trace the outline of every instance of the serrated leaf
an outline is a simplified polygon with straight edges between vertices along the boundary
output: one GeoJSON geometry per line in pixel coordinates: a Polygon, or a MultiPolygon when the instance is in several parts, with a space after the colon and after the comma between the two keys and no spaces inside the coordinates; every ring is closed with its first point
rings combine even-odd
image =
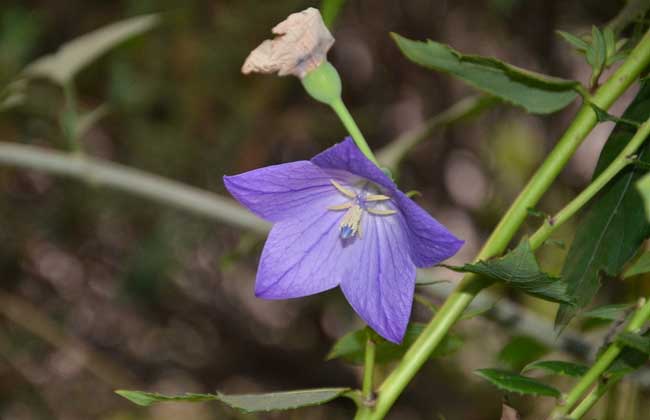
{"type": "MultiPolygon", "coordinates": [[[[375,364],[383,364],[391,362],[401,358],[411,345],[420,335],[426,326],[426,324],[418,323],[410,323],[407,329],[402,343],[398,345],[387,341],[375,334],[374,336],[375,344],[375,364]]],[[[357,364],[364,364],[365,349],[367,337],[367,331],[365,328],[347,334],[337,341],[332,348],[326,358],[328,360],[340,358],[350,363],[357,364]]],[[[432,353],[431,358],[442,357],[452,354],[462,346],[463,341],[459,336],[449,333],[445,337],[436,350],[432,353]]]]}
{"type": "Polygon", "coordinates": [[[479,369],[474,372],[498,388],[505,391],[518,393],[527,395],[540,396],[548,396],[558,398],[560,397],[560,391],[555,388],[528,377],[507,371],[496,369],[479,369]]]}
{"type": "Polygon", "coordinates": [[[532,113],[545,114],[555,112],[569,105],[577,96],[576,89],[580,86],[578,82],[544,75],[516,67],[493,58],[469,55],[464,55],[448,46],[440,43],[429,40],[425,42],[410,40],[392,32],[393,38],[404,55],[413,62],[431,69],[447,73],[459,78],[480,90],[522,107],[532,113]]]}
{"type": "Polygon", "coordinates": [[[647,355],[650,355],[650,338],[642,335],[626,331],[623,331],[617,335],[616,340],[620,343],[639,351],[647,355]]]}
{"type": "Polygon", "coordinates": [[[140,391],[126,390],[116,390],[115,393],[123,397],[140,406],[149,406],[155,403],[162,402],[201,402],[219,400],[218,395],[212,394],[206,394],[188,393],[177,395],[165,395],[157,393],[140,391]]]}
{"type": "Polygon", "coordinates": [[[293,409],[303,407],[323,404],[339,397],[348,392],[350,388],[323,388],[317,389],[279,392],[262,394],[251,394],[229,395],[220,393],[214,394],[198,394],[188,393],[180,395],[167,395],[141,391],[119,390],[114,392],[138,405],[147,406],[155,403],[166,402],[194,402],[219,401],[229,406],[240,410],[246,413],[293,409]]]}
{"type": "Polygon", "coordinates": [[[581,38],[570,33],[556,29],[556,33],[563,38],[566,42],[570,44],[579,51],[584,52],[589,48],[589,44],[581,38]]]}
{"type": "Polygon", "coordinates": [[[650,272],[650,251],[646,251],[639,256],[626,270],[623,275],[623,278],[627,278],[643,274],[650,272]]]}
{"type": "MultiPolygon", "coordinates": [[[[643,240],[650,234],[650,224],[646,218],[640,193],[634,187],[636,181],[647,171],[637,165],[625,168],[599,193],[579,222],[574,239],[565,261],[561,276],[568,284],[568,293],[576,299],[577,307],[561,305],[556,316],[556,327],[563,327],[572,319],[577,310],[588,305],[599,290],[601,273],[610,276],[617,276],[626,264],[636,253],[643,240]]],[[[602,151],[593,176],[595,179],[614,160],[637,131],[626,124],[617,124],[608,139],[602,151]]],[[[643,83],[641,89],[622,117],[637,122],[644,122],[650,115],[650,84],[643,83]]],[[[637,156],[641,162],[650,163],[650,142],[646,142],[638,151],[637,156]]]]}
{"type": "Polygon", "coordinates": [[[537,340],[531,337],[523,335],[518,335],[511,338],[501,350],[497,357],[498,361],[506,367],[515,371],[520,371],[522,367],[546,354],[549,350],[547,346],[541,343],[537,340]]]}
{"type": "Polygon", "coordinates": [[[82,69],[108,51],[123,42],[153,28],[159,21],[159,16],[151,14],[130,18],[111,24],[79,37],[65,44],[55,53],[40,58],[27,66],[23,73],[29,77],[40,77],[47,78],[62,85],[66,84],[82,69]]]}
{"type": "Polygon", "coordinates": [[[588,371],[589,367],[584,365],[565,361],[551,360],[539,360],[528,364],[521,371],[522,373],[534,370],[541,370],[555,374],[574,377],[581,377],[588,371]]]}
{"type": "Polygon", "coordinates": [[[614,321],[621,320],[623,316],[630,308],[634,307],[634,304],[630,303],[624,304],[613,304],[601,306],[588,311],[583,312],[580,316],[584,318],[588,318],[605,320],[614,321]]]}
{"type": "Polygon", "coordinates": [[[541,270],[527,240],[522,240],[518,246],[503,257],[464,265],[459,267],[445,266],[455,271],[462,272],[470,272],[488,277],[497,281],[502,281],[515,288],[542,299],[554,302],[571,304],[574,300],[566,292],[566,283],[558,278],[549,275],[541,270]]]}

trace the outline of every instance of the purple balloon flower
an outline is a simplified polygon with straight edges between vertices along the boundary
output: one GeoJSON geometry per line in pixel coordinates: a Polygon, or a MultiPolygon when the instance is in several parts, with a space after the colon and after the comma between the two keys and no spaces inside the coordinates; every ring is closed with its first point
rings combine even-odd
{"type": "Polygon", "coordinates": [[[454,255],[463,243],[397,188],[393,181],[361,153],[350,137],[309,160],[271,166],[224,178],[225,186],[238,201],[260,217],[274,223],[263,250],[256,278],[256,296],[268,299],[295,298],[322,292],[340,285],[348,301],[363,320],[384,338],[396,343],[402,340],[410,317],[415,284],[416,268],[434,265],[454,255]]]}

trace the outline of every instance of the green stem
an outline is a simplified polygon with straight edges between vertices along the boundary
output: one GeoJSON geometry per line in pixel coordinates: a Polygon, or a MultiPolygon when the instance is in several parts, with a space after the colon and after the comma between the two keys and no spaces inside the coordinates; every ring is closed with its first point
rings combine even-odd
{"type": "Polygon", "coordinates": [[[380,165],[374,154],[368,145],[364,137],[349,111],[340,97],[339,97],[329,104],[335,112],[355,142],[357,146],[366,157],[378,166],[380,165]]]}
{"type": "Polygon", "coordinates": [[[364,368],[362,388],[362,397],[361,404],[358,405],[358,410],[354,420],[364,420],[369,418],[372,414],[372,407],[374,403],[374,390],[373,386],[375,365],[376,345],[373,339],[371,329],[367,329],[367,334],[365,351],[364,368]]]}
{"type": "Polygon", "coordinates": [[[374,398],[373,380],[374,374],[375,354],[376,346],[372,336],[372,332],[368,330],[367,332],[367,336],[365,352],[364,371],[362,390],[362,394],[364,399],[369,402],[373,400],[374,398]]]}
{"type": "Polygon", "coordinates": [[[613,377],[612,377],[598,383],[598,385],[590,391],[590,392],[569,415],[568,418],[574,420],[580,420],[599,400],[605,394],[616,384],[622,379],[622,375],[618,375],[613,377]]]}
{"type": "Polygon", "coordinates": [[[650,132],[650,119],[640,126],[635,134],[626,146],[609,166],[590,184],[566,206],[554,216],[546,220],[542,226],[530,237],[529,241],[532,249],[536,249],[543,244],[556,229],[569,219],[601,190],[613,178],[624,168],[633,162],[631,158],[636,151],[644,142],[650,132]]]}
{"type": "MultiPolygon", "coordinates": [[[[484,259],[496,256],[503,252],[527,216],[527,209],[534,206],[550,186],[578,147],[597,123],[596,115],[589,105],[583,104],[578,114],[547,158],[503,217],[483,247],[476,259],[484,259]]],[[[378,420],[384,417],[400,394],[426,361],[475,296],[490,282],[479,276],[471,274],[465,276],[405,355],[393,372],[388,376],[379,389],[376,408],[371,419],[378,420]]],[[[603,109],[608,109],[619,96],[621,96],[650,62],[650,30],[644,36],[626,60],[598,90],[591,101],[603,109]]]]}
{"type": "Polygon", "coordinates": [[[431,136],[434,131],[449,125],[468,119],[502,102],[497,98],[492,96],[480,95],[465,98],[452,105],[447,109],[425,121],[419,126],[400,135],[400,136],[378,151],[377,156],[380,162],[394,172],[396,172],[400,162],[413,147],[431,136]]]}
{"type": "Polygon", "coordinates": [[[86,156],[73,155],[38,147],[4,142],[0,142],[0,164],[32,169],[69,177],[92,181],[93,185],[108,187],[149,199],[219,221],[264,235],[270,230],[270,224],[249,212],[244,211],[235,201],[188,185],[116,163],[104,161],[86,156]]]}
{"type": "MultiPolygon", "coordinates": [[[[601,376],[618,356],[625,346],[618,341],[614,341],[598,358],[594,364],[585,375],[584,374],[563,400],[561,404],[556,407],[551,414],[551,419],[562,419],[575,405],[579,401],[581,397],[601,376]]],[[[646,322],[650,319],[650,300],[641,299],[638,310],[633,315],[625,329],[626,332],[638,333],[646,322]]]]}
{"type": "Polygon", "coordinates": [[[72,80],[63,84],[63,90],[65,105],[61,115],[61,128],[68,144],[70,148],[73,152],[80,152],[81,148],[78,139],[77,132],[78,114],[76,93],[72,80]]]}

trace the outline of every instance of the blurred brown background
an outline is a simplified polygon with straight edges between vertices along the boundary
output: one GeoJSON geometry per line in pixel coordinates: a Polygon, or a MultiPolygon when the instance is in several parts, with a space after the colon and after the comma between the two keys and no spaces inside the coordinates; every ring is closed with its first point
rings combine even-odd
{"type": "MultiPolygon", "coordinates": [[[[299,300],[267,302],[253,298],[254,273],[263,238],[136,197],[94,187],[91,183],[54,177],[41,173],[0,166],[0,420],[61,419],[133,420],[138,419],[253,419],[216,404],[185,405],[165,404],[144,410],[111,393],[115,388],[134,388],[167,392],[254,392],[325,386],[357,386],[360,371],[340,361],[323,361],[335,339],[361,324],[338,290],[299,300]]],[[[85,152],[225,195],[220,177],[274,163],[309,158],[346,135],[335,115],[306,96],[296,79],[241,75],[239,69],[247,53],[270,34],[270,28],[289,14],[320,2],[287,0],[263,1],[4,1],[0,6],[0,87],[10,82],[27,63],[75,37],[112,22],[142,13],[167,11],[164,25],[113,50],[80,74],[76,85],[80,104],[87,109],[108,102],[112,112],[83,138],[85,152]]],[[[391,31],[416,39],[433,38],[464,52],[495,56],[519,66],[554,75],[586,81],[590,70],[554,33],[555,28],[581,33],[612,18],[624,2],[588,0],[385,1],[349,0],[332,28],[337,41],[329,57],[344,79],[344,98],[372,146],[378,148],[474,91],[449,77],[429,72],[405,60],[387,34],[391,31]]],[[[422,191],[420,203],[468,243],[455,262],[468,261],[572,117],[575,107],[548,117],[529,116],[514,107],[499,106],[470,121],[437,132],[405,160],[400,171],[401,189],[422,191]]],[[[478,318],[456,329],[467,341],[459,353],[427,364],[393,410],[390,419],[444,419],[490,420],[500,417],[501,394],[471,374],[471,369],[492,366],[509,332],[478,318]]],[[[0,114],[0,140],[67,149],[57,120],[63,101],[60,89],[47,82],[31,83],[26,104],[0,114]]],[[[546,211],[557,210],[590,177],[600,147],[612,126],[601,124],[539,207],[546,211]]],[[[354,405],[345,399],[324,406],[256,417],[284,419],[351,419],[354,405]]],[[[543,262],[550,271],[558,272],[565,250],[548,249],[543,262]]],[[[521,412],[535,418],[535,401],[516,400],[521,412]]],[[[554,307],[514,296],[545,314],[554,307]]],[[[426,321],[428,314],[416,306],[413,318],[426,321]]],[[[629,95],[613,111],[620,112],[629,95]]],[[[441,278],[457,278],[441,271],[441,278]]]]}

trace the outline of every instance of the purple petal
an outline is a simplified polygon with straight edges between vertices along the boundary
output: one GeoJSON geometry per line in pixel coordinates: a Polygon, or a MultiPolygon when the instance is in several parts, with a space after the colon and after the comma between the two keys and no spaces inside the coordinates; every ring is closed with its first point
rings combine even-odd
{"type": "Polygon", "coordinates": [[[306,212],[294,218],[282,221],[274,225],[267,239],[261,258],[257,274],[256,287],[256,296],[268,299],[280,299],[298,297],[314,294],[333,288],[339,284],[344,268],[340,262],[345,250],[339,237],[339,223],[341,216],[340,212],[329,211],[324,207],[306,212]]]}
{"type": "Polygon", "coordinates": [[[320,202],[334,197],[338,194],[330,182],[331,176],[317,166],[308,161],[295,162],[265,167],[233,176],[224,176],[224,182],[227,189],[240,203],[259,216],[272,222],[290,218],[307,210],[315,207],[322,206],[320,202]]]}
{"type": "Polygon", "coordinates": [[[424,210],[399,190],[395,198],[401,213],[403,224],[405,225],[410,246],[410,255],[414,263],[418,267],[428,267],[439,263],[451,257],[457,253],[463,245],[465,241],[460,240],[424,210]]]}
{"type": "Polygon", "coordinates": [[[327,170],[335,169],[347,171],[351,173],[368,179],[385,188],[394,201],[403,218],[404,226],[408,232],[411,258],[417,267],[425,267],[434,265],[456,254],[464,242],[456,237],[430,215],[399,190],[392,180],[360,151],[349,136],[344,141],[333,146],[313,158],[311,162],[327,170]]]}
{"type": "Polygon", "coordinates": [[[343,170],[362,177],[384,187],[391,193],[397,191],[397,187],[393,181],[380,169],[365,156],[358,148],[351,137],[347,137],[343,142],[338,143],[322,152],[311,159],[312,163],[324,169],[332,169],[343,170]]]}
{"type": "Polygon", "coordinates": [[[411,311],[415,282],[415,267],[409,255],[407,238],[398,218],[391,216],[364,215],[363,236],[357,239],[344,259],[347,270],[341,282],[341,287],[349,303],[366,323],[384,338],[395,343],[401,343],[407,327],[411,311]]]}

